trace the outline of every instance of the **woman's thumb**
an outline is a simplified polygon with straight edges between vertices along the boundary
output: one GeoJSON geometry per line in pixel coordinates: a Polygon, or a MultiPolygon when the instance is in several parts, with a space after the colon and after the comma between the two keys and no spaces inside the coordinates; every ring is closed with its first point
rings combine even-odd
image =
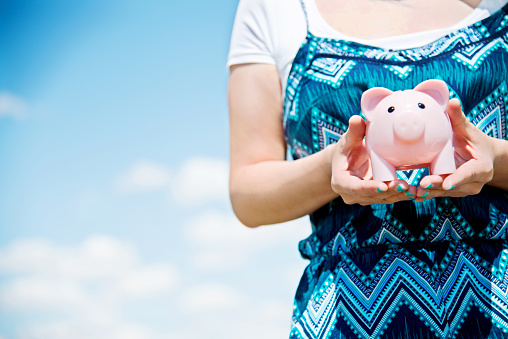
{"type": "Polygon", "coordinates": [[[359,142],[357,141],[362,141],[365,136],[366,125],[363,119],[358,115],[353,115],[349,120],[349,126],[347,132],[347,141],[350,143],[359,142]]]}
{"type": "Polygon", "coordinates": [[[455,99],[451,99],[447,107],[446,112],[447,112],[454,130],[458,128],[464,128],[467,126],[468,120],[462,111],[461,107],[460,102],[458,99],[454,98],[455,99]]]}

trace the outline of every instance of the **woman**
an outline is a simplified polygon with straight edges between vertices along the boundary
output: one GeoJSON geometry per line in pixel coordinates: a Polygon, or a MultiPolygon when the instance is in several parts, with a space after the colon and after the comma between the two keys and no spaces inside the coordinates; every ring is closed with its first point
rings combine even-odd
{"type": "Polygon", "coordinates": [[[498,0],[406,0],[402,1],[358,0],[241,0],[237,13],[228,64],[231,68],[229,92],[231,149],[230,195],[234,211],[243,224],[251,227],[282,222],[310,214],[313,234],[299,244],[301,255],[310,260],[296,294],[291,338],[508,338],[508,276],[504,269],[508,256],[508,145],[506,138],[508,90],[508,6],[498,0]],[[453,128],[457,171],[449,176],[428,175],[421,170],[398,173],[400,179],[390,182],[373,181],[364,144],[365,124],[360,115],[360,97],[365,90],[379,85],[394,90],[412,89],[420,82],[436,77],[446,82],[452,99],[447,109],[453,128]],[[287,148],[296,161],[285,161],[287,148]]]}

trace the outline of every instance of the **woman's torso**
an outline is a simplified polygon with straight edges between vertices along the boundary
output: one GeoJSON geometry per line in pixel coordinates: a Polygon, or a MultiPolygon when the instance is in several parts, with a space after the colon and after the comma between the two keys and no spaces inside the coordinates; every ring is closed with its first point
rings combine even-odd
{"type": "MultiPolygon", "coordinates": [[[[461,306],[461,301],[469,292],[475,299],[479,308],[497,315],[486,322],[502,327],[508,323],[508,303],[506,296],[508,277],[505,273],[503,259],[508,251],[508,198],[506,192],[486,185],[480,194],[463,198],[437,198],[421,203],[410,201],[387,205],[347,205],[339,198],[311,214],[312,234],[300,243],[300,253],[311,261],[297,292],[293,331],[293,337],[318,338],[334,333],[339,337],[378,337],[386,331],[397,334],[398,321],[405,322],[416,314],[420,317],[418,331],[430,331],[424,337],[460,337],[469,330],[463,323],[470,311],[461,306]],[[412,305],[421,305],[425,310],[399,310],[406,296],[412,305]],[[496,298],[498,304],[492,305],[491,299],[496,298]],[[373,298],[375,290],[382,294],[373,298]],[[469,267],[463,272],[461,266],[469,267]]],[[[288,79],[285,97],[284,122],[286,140],[293,157],[297,159],[319,151],[339,139],[352,115],[360,113],[360,99],[363,91],[379,85],[394,90],[411,89],[424,80],[437,77],[448,84],[451,96],[459,99],[466,115],[481,131],[497,138],[507,139],[508,71],[508,13],[500,11],[489,18],[461,28],[419,47],[396,49],[382,48],[346,40],[318,37],[309,32],[294,61],[288,79]]],[[[426,172],[422,170],[397,173],[415,186],[426,172]]],[[[479,339],[486,334],[474,335],[479,339]]],[[[423,337],[415,332],[414,337],[423,337]]]]}

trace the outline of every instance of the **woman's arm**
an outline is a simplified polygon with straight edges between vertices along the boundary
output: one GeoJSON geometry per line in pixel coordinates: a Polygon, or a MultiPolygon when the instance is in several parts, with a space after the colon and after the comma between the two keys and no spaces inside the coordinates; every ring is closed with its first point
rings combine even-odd
{"type": "Polygon", "coordinates": [[[286,151],[282,121],[282,98],[279,77],[275,66],[266,64],[247,64],[249,65],[232,66],[229,85],[230,131],[230,193],[233,210],[241,222],[250,227],[287,221],[303,216],[315,210],[338,196],[330,187],[330,173],[327,152],[320,152],[298,161],[285,161],[286,151]]]}
{"type": "Polygon", "coordinates": [[[350,127],[337,144],[331,145],[319,152],[295,161],[285,161],[286,151],[282,119],[282,100],[280,80],[275,66],[266,64],[246,64],[231,67],[229,87],[230,133],[230,194],[233,210],[241,222],[250,227],[283,222],[297,218],[310,213],[339,196],[347,203],[352,204],[391,203],[396,201],[410,199],[405,193],[409,188],[414,196],[417,190],[400,180],[387,184],[377,181],[369,180],[370,170],[363,143],[365,126],[362,119],[357,116],[350,121],[350,127]]]}

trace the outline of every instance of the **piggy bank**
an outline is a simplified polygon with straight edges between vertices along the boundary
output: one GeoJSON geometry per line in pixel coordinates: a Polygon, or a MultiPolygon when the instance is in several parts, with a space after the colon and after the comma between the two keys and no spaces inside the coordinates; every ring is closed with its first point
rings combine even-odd
{"type": "Polygon", "coordinates": [[[449,100],[449,92],[446,84],[439,80],[428,80],[419,84],[412,90],[397,91],[393,92],[385,88],[377,87],[365,91],[361,99],[361,105],[362,111],[367,120],[365,142],[369,152],[374,180],[389,181],[396,179],[396,170],[402,170],[428,167],[431,174],[447,174],[455,172],[454,149],[452,143],[453,132],[448,115],[445,110],[449,100]]]}

